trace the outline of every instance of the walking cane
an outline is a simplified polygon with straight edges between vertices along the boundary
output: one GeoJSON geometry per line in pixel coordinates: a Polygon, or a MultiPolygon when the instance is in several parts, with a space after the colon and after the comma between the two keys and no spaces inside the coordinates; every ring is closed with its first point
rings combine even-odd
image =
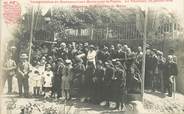
{"type": "Polygon", "coordinates": [[[175,77],[173,77],[173,98],[175,99],[176,88],[176,84],[175,77]]]}

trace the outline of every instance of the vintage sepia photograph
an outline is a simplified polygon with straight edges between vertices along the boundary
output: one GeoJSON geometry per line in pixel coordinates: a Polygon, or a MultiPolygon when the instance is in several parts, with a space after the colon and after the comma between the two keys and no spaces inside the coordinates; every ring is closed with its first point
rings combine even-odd
{"type": "Polygon", "coordinates": [[[1,63],[0,68],[0,114],[156,114],[180,114],[184,113],[184,24],[184,1],[180,0],[168,0],[162,1],[147,0],[141,1],[137,0],[98,0],[94,1],[82,0],[81,1],[71,0],[62,1],[56,0],[33,0],[28,2],[16,0],[2,0],[1,5],[1,20],[0,59],[1,63]]]}

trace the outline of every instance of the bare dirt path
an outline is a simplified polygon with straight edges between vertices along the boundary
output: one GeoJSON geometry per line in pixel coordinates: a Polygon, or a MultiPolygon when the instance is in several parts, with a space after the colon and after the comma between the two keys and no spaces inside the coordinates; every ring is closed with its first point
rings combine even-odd
{"type": "MultiPolygon", "coordinates": [[[[67,103],[66,103],[62,100],[56,100],[54,99],[46,100],[42,98],[20,98],[14,95],[3,95],[2,97],[1,95],[2,103],[2,114],[20,114],[21,110],[22,109],[26,107],[29,110],[26,112],[30,112],[32,109],[32,114],[49,114],[48,111],[49,112],[53,112],[51,114],[56,114],[55,111],[58,114],[129,114],[128,111],[124,112],[126,111],[113,110],[109,108],[97,105],[90,104],[86,103],[81,103],[80,101],[76,100],[75,99],[67,103]],[[11,109],[11,111],[7,111],[7,108],[11,109]]],[[[175,98],[168,97],[163,94],[154,92],[155,93],[150,92],[146,92],[144,96],[144,113],[148,114],[159,113],[169,113],[173,114],[174,113],[179,114],[184,113],[184,95],[177,93],[175,97],[175,98]]]]}

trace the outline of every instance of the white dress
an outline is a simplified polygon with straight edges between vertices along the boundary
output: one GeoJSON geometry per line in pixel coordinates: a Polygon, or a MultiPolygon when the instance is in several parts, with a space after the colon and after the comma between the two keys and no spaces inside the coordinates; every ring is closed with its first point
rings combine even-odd
{"type": "Polygon", "coordinates": [[[44,83],[43,87],[52,87],[52,86],[53,72],[51,71],[46,71],[43,73],[43,77],[44,83]]]}

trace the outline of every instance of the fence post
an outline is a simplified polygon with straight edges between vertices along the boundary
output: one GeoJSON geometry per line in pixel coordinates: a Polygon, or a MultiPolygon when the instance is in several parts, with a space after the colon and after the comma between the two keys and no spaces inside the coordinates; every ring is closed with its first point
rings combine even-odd
{"type": "Polygon", "coordinates": [[[108,33],[109,29],[107,24],[107,28],[105,29],[107,29],[106,36],[106,41],[108,38],[108,33]]]}
{"type": "Polygon", "coordinates": [[[146,3],[145,16],[144,27],[143,42],[143,56],[142,71],[142,86],[141,84],[142,88],[141,86],[142,91],[141,92],[142,96],[142,100],[143,102],[144,92],[144,86],[145,72],[145,67],[146,53],[146,48],[147,34],[147,28],[148,14],[148,10],[147,1],[146,3]]]}
{"type": "Polygon", "coordinates": [[[91,31],[91,36],[90,40],[93,40],[93,32],[94,34],[93,28],[94,26],[92,24],[91,31]]]}

